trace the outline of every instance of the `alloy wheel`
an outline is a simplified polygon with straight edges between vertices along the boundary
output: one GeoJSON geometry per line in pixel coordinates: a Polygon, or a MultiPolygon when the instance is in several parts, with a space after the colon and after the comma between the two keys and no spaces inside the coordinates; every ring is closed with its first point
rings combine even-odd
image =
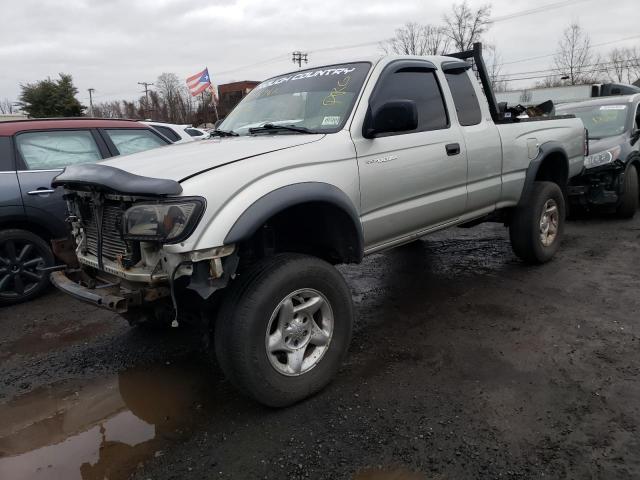
{"type": "Polygon", "coordinates": [[[296,376],[306,373],[318,364],[328,349],[332,338],[334,327],[334,317],[330,304],[325,296],[317,290],[311,289],[301,289],[287,295],[278,305],[272,314],[267,329],[265,341],[267,355],[272,366],[280,373],[287,376],[296,376]]]}
{"type": "Polygon", "coordinates": [[[4,240],[0,245],[0,296],[9,299],[19,298],[27,295],[37,288],[42,282],[46,280],[46,274],[40,270],[46,265],[45,259],[38,246],[28,240],[14,239],[4,240]]]}

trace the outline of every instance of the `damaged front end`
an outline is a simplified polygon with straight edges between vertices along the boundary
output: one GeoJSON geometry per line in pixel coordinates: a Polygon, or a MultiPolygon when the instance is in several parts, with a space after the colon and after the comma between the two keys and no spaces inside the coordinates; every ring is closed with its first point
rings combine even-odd
{"type": "Polygon", "coordinates": [[[116,312],[132,321],[167,320],[176,319],[179,305],[185,304],[185,312],[193,302],[179,302],[191,292],[204,301],[218,289],[226,285],[237,264],[237,259],[233,245],[183,253],[170,253],[163,246],[181,243],[193,233],[206,207],[206,201],[199,197],[185,197],[177,196],[182,190],[178,182],[136,176],[105,165],[91,165],[89,170],[70,167],[54,180],[54,185],[64,185],[76,257],[80,268],[52,273],[51,280],[57,288],[76,298],[116,312]]]}
{"type": "Polygon", "coordinates": [[[582,174],[571,179],[568,188],[569,196],[573,204],[585,207],[593,206],[598,207],[617,206],[624,191],[624,176],[627,164],[619,158],[620,147],[616,147],[586,156],[582,174]]]}

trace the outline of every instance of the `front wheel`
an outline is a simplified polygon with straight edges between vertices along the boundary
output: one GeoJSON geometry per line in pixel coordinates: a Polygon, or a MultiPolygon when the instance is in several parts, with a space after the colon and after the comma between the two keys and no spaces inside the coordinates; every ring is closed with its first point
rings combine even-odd
{"type": "Polygon", "coordinates": [[[638,208],[639,200],[639,195],[638,174],[635,165],[629,165],[625,173],[624,184],[624,189],[621,200],[616,212],[618,217],[628,219],[632,218],[635,214],[638,208]]]}
{"type": "Polygon", "coordinates": [[[216,322],[214,338],[217,359],[226,376],[240,389],[261,403],[272,407],[283,407],[304,399],[322,389],[336,374],[348,348],[352,327],[352,302],[349,289],[339,272],[331,265],[317,258],[296,254],[280,254],[262,261],[241,273],[230,287],[216,322]]]}
{"type": "Polygon", "coordinates": [[[526,263],[539,264],[549,261],[555,254],[558,249],[564,228],[565,216],[565,205],[563,193],[558,185],[552,182],[541,181],[534,182],[528,203],[517,208],[510,224],[510,239],[514,253],[526,263]]]}

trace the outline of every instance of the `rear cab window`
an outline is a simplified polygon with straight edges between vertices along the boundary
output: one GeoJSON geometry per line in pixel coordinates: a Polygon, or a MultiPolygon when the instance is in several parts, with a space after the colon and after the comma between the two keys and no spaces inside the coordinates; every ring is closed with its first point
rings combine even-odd
{"type": "Polygon", "coordinates": [[[455,107],[460,125],[465,126],[477,125],[482,121],[482,114],[479,102],[474,88],[468,73],[466,70],[458,70],[453,72],[445,72],[445,76],[454,101],[455,107]]]}
{"type": "Polygon", "coordinates": [[[57,131],[38,131],[16,133],[15,140],[17,150],[26,170],[52,170],[61,169],[69,165],[85,163],[92,163],[102,160],[101,153],[91,131],[87,130],[61,130],[57,131]]]}
{"type": "Polygon", "coordinates": [[[104,134],[110,140],[117,151],[121,155],[131,154],[167,145],[167,141],[163,139],[152,131],[148,129],[103,129],[104,134]]]}

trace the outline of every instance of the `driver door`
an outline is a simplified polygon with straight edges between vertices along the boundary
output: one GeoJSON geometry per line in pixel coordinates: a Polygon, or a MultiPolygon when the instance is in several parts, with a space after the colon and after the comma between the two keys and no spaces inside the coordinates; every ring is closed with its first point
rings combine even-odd
{"type": "Polygon", "coordinates": [[[463,137],[459,125],[451,123],[434,64],[426,61],[412,60],[401,60],[390,63],[381,74],[370,98],[368,115],[387,100],[414,100],[418,111],[418,127],[413,131],[383,134],[371,139],[363,138],[360,131],[353,135],[360,175],[361,203],[361,214],[365,238],[365,248],[374,249],[457,219],[465,210],[467,195],[467,159],[463,137]]]}

